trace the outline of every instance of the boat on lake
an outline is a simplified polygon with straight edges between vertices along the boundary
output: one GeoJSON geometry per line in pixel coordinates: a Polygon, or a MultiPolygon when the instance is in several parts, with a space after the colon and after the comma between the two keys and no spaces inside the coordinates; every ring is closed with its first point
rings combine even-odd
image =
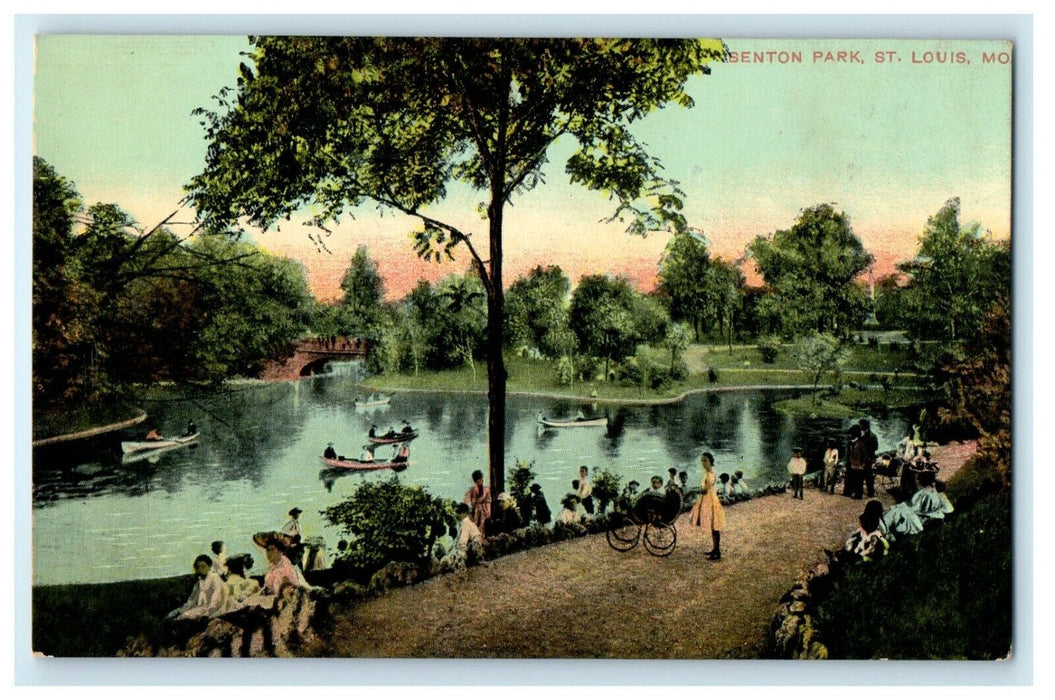
{"type": "Polygon", "coordinates": [[[357,409],[364,408],[372,408],[390,405],[391,395],[387,396],[377,395],[371,395],[371,396],[364,398],[357,396],[354,402],[354,404],[357,409]]]}
{"type": "Polygon", "coordinates": [[[540,414],[537,419],[538,423],[546,427],[553,428],[594,427],[608,427],[608,417],[594,418],[578,418],[570,420],[556,420],[548,419],[540,414]]]}
{"type": "Polygon", "coordinates": [[[166,449],[188,445],[197,440],[200,436],[200,432],[195,432],[189,435],[174,437],[166,437],[156,440],[126,441],[121,442],[122,453],[126,455],[136,453],[166,449]]]}
{"type": "Polygon", "coordinates": [[[413,429],[412,431],[387,433],[383,435],[372,436],[368,436],[368,440],[375,445],[390,445],[408,442],[418,437],[419,433],[413,429]]]}
{"type": "Polygon", "coordinates": [[[325,466],[331,469],[338,469],[360,471],[373,471],[387,469],[392,469],[396,471],[400,471],[405,468],[411,463],[408,461],[397,461],[393,460],[385,461],[369,461],[347,458],[333,458],[321,457],[322,461],[325,466]]]}

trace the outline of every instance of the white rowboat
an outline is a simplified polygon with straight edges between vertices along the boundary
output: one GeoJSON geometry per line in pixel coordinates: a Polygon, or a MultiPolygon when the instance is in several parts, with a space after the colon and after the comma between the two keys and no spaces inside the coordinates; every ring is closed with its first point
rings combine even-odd
{"type": "Polygon", "coordinates": [[[178,437],[167,437],[159,440],[121,441],[121,447],[124,454],[175,447],[185,445],[197,440],[200,434],[198,431],[192,434],[178,437]]]}

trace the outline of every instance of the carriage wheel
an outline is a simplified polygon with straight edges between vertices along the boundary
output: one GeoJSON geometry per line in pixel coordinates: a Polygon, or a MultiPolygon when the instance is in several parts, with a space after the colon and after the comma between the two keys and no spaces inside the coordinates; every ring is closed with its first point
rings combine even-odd
{"type": "Polygon", "coordinates": [[[644,547],[651,555],[663,557],[668,556],[674,551],[677,541],[677,533],[674,525],[660,521],[647,524],[644,530],[644,547]]]}
{"type": "Polygon", "coordinates": [[[641,535],[641,526],[625,513],[615,511],[609,515],[609,524],[606,536],[609,545],[614,549],[621,552],[625,552],[634,548],[637,544],[641,535]]]}

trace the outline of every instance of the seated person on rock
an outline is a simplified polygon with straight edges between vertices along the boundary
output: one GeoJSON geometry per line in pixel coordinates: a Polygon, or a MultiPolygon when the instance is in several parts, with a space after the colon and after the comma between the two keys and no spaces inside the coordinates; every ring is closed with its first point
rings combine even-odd
{"type": "Polygon", "coordinates": [[[212,569],[212,559],[208,556],[203,554],[194,559],[193,568],[196,579],[190,595],[185,603],[168,614],[165,619],[174,620],[191,620],[215,617],[228,611],[229,605],[228,589],[223,581],[212,569]]]}
{"type": "Polygon", "coordinates": [[[565,524],[576,523],[581,523],[582,515],[579,511],[579,501],[578,496],[573,493],[570,493],[565,495],[561,502],[563,509],[559,516],[558,521],[565,524]]]}
{"type": "Polygon", "coordinates": [[[864,561],[870,561],[875,558],[885,556],[889,549],[889,543],[880,531],[880,518],[867,510],[859,517],[859,526],[850,536],[845,543],[844,550],[864,561]]]}
{"type": "Polygon", "coordinates": [[[258,593],[261,588],[260,584],[254,579],[246,577],[246,572],[252,568],[254,561],[250,554],[243,554],[230,558],[227,563],[228,569],[228,577],[226,583],[230,600],[241,605],[246,599],[258,593]]]}

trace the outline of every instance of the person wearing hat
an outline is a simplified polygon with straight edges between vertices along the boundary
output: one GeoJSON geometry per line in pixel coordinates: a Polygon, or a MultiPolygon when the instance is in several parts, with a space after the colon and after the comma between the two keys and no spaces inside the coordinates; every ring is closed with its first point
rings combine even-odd
{"type": "Polygon", "coordinates": [[[288,555],[293,543],[290,537],[284,533],[270,532],[263,532],[253,535],[253,542],[264,549],[269,566],[269,570],[265,577],[263,593],[267,595],[278,595],[284,587],[289,586],[298,587],[298,579],[296,571],[288,555]]]}
{"type": "Polygon", "coordinates": [[[532,483],[530,487],[530,493],[528,497],[531,503],[531,510],[535,521],[543,525],[549,524],[552,520],[552,515],[544,494],[541,491],[541,486],[537,483],[532,483]]]}
{"type": "Polygon", "coordinates": [[[803,499],[803,490],[804,476],[808,465],[802,455],[803,450],[800,446],[793,448],[793,457],[786,466],[791,478],[791,484],[794,498],[803,499]]]}
{"type": "Polygon", "coordinates": [[[300,564],[303,554],[302,532],[299,520],[299,515],[303,512],[299,507],[295,507],[289,511],[290,520],[283,527],[279,532],[290,537],[292,541],[292,545],[288,549],[287,555],[294,564],[300,564]]]}
{"type": "Polygon", "coordinates": [[[290,519],[283,527],[280,532],[294,538],[298,541],[301,537],[301,530],[299,520],[299,516],[303,511],[296,507],[295,507],[288,512],[290,519]]]}
{"type": "Polygon", "coordinates": [[[485,529],[489,536],[504,533],[509,533],[523,526],[517,509],[515,500],[506,492],[501,492],[497,498],[497,509],[493,516],[488,520],[485,529]]]}
{"type": "Polygon", "coordinates": [[[337,459],[337,453],[335,450],[332,442],[329,442],[322,456],[326,459],[337,459]]]}

